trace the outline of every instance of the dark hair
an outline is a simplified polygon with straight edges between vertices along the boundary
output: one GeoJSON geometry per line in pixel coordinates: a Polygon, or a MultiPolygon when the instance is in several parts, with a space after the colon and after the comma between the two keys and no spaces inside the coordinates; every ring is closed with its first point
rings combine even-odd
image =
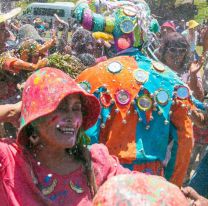
{"type": "MultiPolygon", "coordinates": [[[[87,182],[90,189],[91,194],[92,198],[94,197],[97,192],[97,188],[95,176],[94,171],[92,164],[90,152],[88,148],[80,142],[81,142],[79,138],[82,138],[85,134],[83,129],[81,127],[78,133],[78,135],[76,144],[73,148],[69,149],[66,149],[66,151],[69,155],[73,155],[75,159],[82,162],[84,167],[85,171],[84,171],[87,178],[87,182]]],[[[33,135],[34,135],[36,130],[34,125],[30,124],[24,129],[28,138],[33,135]]],[[[26,146],[25,154],[27,154],[27,151],[32,151],[34,148],[35,147],[33,146],[29,139],[29,143],[26,146]]],[[[30,164],[32,168],[31,161],[28,159],[30,158],[26,158],[30,164]]],[[[36,122],[33,123],[36,125],[36,122]]]]}
{"type": "Polygon", "coordinates": [[[87,53],[83,53],[83,54],[78,55],[78,57],[83,64],[88,67],[89,66],[94,66],[96,62],[96,58],[91,54],[87,53]]]}
{"type": "Polygon", "coordinates": [[[172,32],[164,36],[164,38],[162,40],[161,45],[159,49],[159,58],[161,62],[166,63],[165,59],[165,55],[167,51],[168,48],[172,47],[179,48],[183,48],[187,49],[187,51],[183,61],[182,62],[181,67],[182,69],[187,71],[191,62],[190,63],[191,58],[190,47],[188,42],[184,36],[179,33],[175,32],[172,32]]]}
{"type": "Polygon", "coordinates": [[[78,54],[87,53],[88,50],[87,47],[88,44],[92,44],[93,45],[95,43],[91,33],[89,31],[82,28],[78,28],[72,35],[71,42],[71,47],[74,52],[78,55],[78,54]]]}

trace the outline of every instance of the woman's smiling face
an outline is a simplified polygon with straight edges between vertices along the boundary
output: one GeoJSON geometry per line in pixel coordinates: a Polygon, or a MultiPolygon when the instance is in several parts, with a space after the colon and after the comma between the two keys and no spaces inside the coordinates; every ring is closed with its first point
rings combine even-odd
{"type": "Polygon", "coordinates": [[[173,70],[177,72],[181,72],[180,71],[182,68],[183,62],[185,57],[187,53],[187,49],[182,47],[181,48],[176,46],[175,44],[174,46],[170,46],[166,48],[166,51],[164,55],[164,59],[167,66],[168,66],[173,70]]]}
{"type": "Polygon", "coordinates": [[[56,110],[52,113],[42,118],[41,119],[37,124],[37,130],[41,140],[44,144],[49,145],[52,147],[61,148],[71,148],[75,145],[78,133],[79,130],[82,124],[83,119],[82,114],[82,107],[80,97],[78,94],[74,94],[67,97],[61,102],[56,110]]]}

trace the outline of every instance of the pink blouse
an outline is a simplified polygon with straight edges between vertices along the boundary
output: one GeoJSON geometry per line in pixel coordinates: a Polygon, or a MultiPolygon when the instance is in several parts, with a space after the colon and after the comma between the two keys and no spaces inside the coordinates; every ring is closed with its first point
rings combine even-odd
{"type": "MultiPolygon", "coordinates": [[[[5,139],[0,140],[0,196],[1,206],[45,206],[49,205],[54,206],[87,206],[92,205],[92,201],[89,188],[87,184],[86,176],[83,172],[83,168],[81,167],[67,175],[63,175],[55,174],[48,169],[38,164],[32,169],[21,147],[16,144],[15,140],[5,139]],[[37,176],[39,184],[39,189],[34,183],[34,171],[37,176]]],[[[123,168],[119,163],[116,157],[109,155],[107,148],[101,144],[94,144],[90,149],[94,171],[96,177],[97,185],[100,186],[110,177],[120,174],[125,174],[132,173],[127,169],[123,168]]]]}

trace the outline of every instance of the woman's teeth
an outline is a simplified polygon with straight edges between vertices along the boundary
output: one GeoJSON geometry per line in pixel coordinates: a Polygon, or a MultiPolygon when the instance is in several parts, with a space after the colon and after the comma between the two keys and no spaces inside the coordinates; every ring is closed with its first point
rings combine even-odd
{"type": "Polygon", "coordinates": [[[74,134],[75,133],[75,129],[74,128],[64,127],[57,127],[57,129],[61,132],[65,134],[74,134]]]}

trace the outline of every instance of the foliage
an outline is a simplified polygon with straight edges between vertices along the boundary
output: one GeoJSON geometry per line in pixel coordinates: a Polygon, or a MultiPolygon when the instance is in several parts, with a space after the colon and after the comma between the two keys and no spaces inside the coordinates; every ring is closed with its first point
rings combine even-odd
{"type": "Polygon", "coordinates": [[[198,22],[202,22],[204,18],[205,19],[208,19],[208,5],[206,1],[207,0],[195,0],[195,5],[196,5],[198,9],[198,13],[195,17],[195,20],[198,22]]]}
{"type": "Polygon", "coordinates": [[[48,65],[52,67],[58,68],[70,75],[72,78],[76,78],[77,75],[86,68],[80,61],[80,60],[75,57],[76,56],[68,55],[69,54],[63,55],[58,53],[54,53],[48,57],[48,65]]]}

